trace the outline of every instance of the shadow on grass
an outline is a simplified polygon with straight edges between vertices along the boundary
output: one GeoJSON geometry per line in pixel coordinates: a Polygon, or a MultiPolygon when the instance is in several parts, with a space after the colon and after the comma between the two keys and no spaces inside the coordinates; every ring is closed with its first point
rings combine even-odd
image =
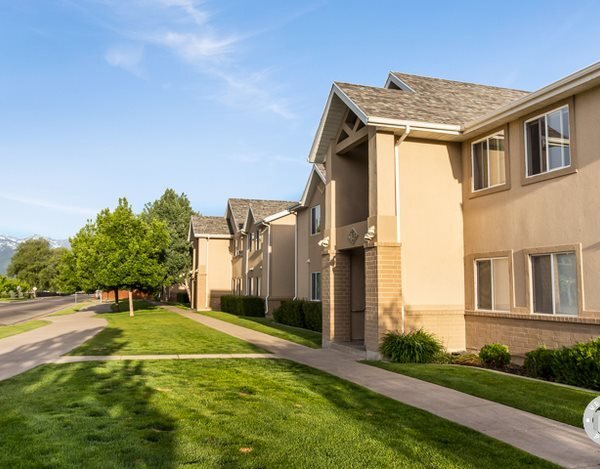
{"type": "Polygon", "coordinates": [[[172,417],[159,411],[151,402],[156,392],[146,384],[144,362],[121,362],[117,363],[87,363],[63,365],[48,365],[0,384],[0,449],[0,467],[7,467],[155,467],[174,468],[174,433],[177,423],[172,417]]]}

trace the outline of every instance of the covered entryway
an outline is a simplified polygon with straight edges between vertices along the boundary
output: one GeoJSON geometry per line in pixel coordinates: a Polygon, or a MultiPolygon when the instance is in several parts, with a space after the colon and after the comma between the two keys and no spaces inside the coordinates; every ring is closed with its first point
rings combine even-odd
{"type": "Polygon", "coordinates": [[[350,261],[350,275],[351,279],[350,283],[351,295],[351,342],[364,344],[365,319],[365,257],[363,247],[359,247],[351,250],[350,261]]]}

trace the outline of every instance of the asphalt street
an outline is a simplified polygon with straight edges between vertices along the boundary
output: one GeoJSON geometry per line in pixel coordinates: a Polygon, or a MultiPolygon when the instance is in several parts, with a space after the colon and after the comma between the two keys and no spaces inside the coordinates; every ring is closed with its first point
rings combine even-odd
{"type": "MultiPolygon", "coordinates": [[[[75,304],[75,295],[63,297],[51,297],[39,298],[32,300],[27,300],[15,302],[0,302],[0,326],[14,324],[38,317],[43,316],[62,309],[70,305],[75,304]]],[[[77,302],[79,303],[93,298],[93,295],[86,295],[82,294],[77,296],[77,302]]]]}

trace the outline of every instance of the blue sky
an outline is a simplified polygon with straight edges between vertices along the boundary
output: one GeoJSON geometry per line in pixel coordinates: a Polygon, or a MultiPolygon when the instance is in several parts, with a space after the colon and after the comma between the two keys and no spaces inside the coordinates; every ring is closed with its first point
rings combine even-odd
{"type": "Polygon", "coordinates": [[[390,70],[532,90],[536,89],[600,59],[600,1],[532,1],[376,2],[308,0],[304,1],[82,0],[0,0],[0,234],[24,236],[36,233],[62,239],[72,235],[101,208],[114,206],[119,197],[126,196],[138,210],[170,187],[189,196],[195,209],[205,214],[223,214],[227,197],[299,199],[309,170],[306,159],[332,80],[382,86],[390,70]]]}

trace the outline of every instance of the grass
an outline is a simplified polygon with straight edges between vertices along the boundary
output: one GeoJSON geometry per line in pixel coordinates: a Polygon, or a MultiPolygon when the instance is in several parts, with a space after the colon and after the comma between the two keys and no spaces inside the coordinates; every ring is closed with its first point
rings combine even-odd
{"type": "Polygon", "coordinates": [[[483,369],[465,366],[429,364],[404,364],[366,361],[371,365],[433,383],[485,399],[503,404],[577,427],[581,427],[583,412],[586,406],[597,394],[593,392],[576,389],[536,380],[527,379],[517,376],[506,375],[483,369]]]}
{"type": "Polygon", "coordinates": [[[300,365],[281,360],[225,360],[91,362],[63,365],[46,365],[0,383],[0,467],[81,467],[82,460],[90,468],[125,467],[199,467],[284,468],[293,467],[328,468],[332,467],[359,468],[368,467],[489,468],[556,467],[503,443],[420,410],[414,409],[350,383],[300,365]]]}
{"type": "Polygon", "coordinates": [[[80,311],[86,308],[96,304],[101,304],[97,300],[85,301],[87,302],[78,303],[55,312],[48,316],[61,316],[75,313],[80,311]]]}
{"type": "Polygon", "coordinates": [[[248,353],[263,352],[263,350],[243,341],[207,327],[179,315],[154,306],[150,306],[143,302],[136,302],[136,306],[142,307],[135,312],[135,317],[130,318],[128,310],[116,313],[105,313],[97,315],[108,320],[108,326],[94,337],[70,353],[70,355],[175,354],[228,353],[248,353]]]}
{"type": "Polygon", "coordinates": [[[12,325],[0,326],[0,339],[1,339],[26,332],[48,325],[51,322],[43,320],[32,320],[25,322],[21,323],[12,325]]]}
{"type": "Polygon", "coordinates": [[[242,316],[222,312],[208,311],[201,314],[260,332],[283,339],[313,348],[321,348],[322,333],[305,329],[288,326],[274,322],[272,318],[265,318],[242,316]]]}

